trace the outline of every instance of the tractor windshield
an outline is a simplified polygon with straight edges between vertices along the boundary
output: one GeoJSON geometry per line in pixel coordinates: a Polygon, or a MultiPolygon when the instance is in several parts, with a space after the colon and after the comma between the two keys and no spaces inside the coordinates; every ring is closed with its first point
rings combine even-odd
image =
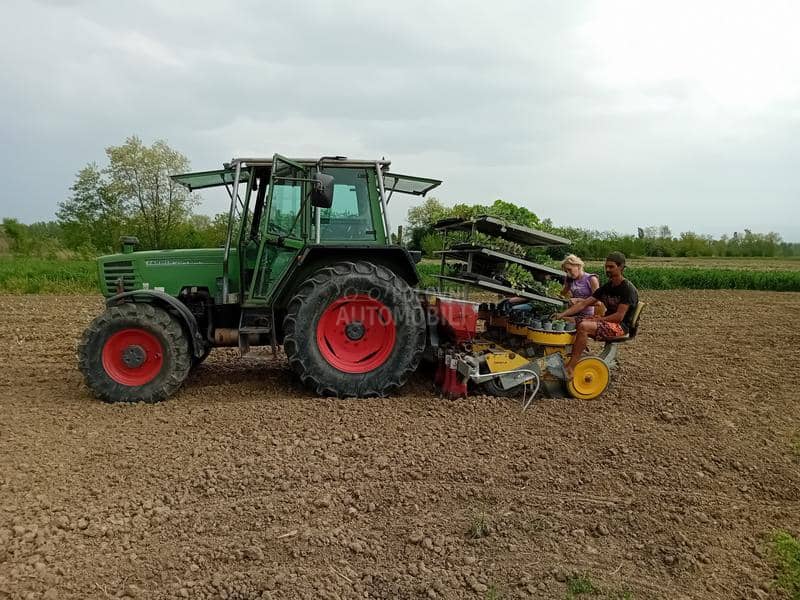
{"type": "Polygon", "coordinates": [[[337,240],[372,241],[376,240],[376,229],[374,225],[377,190],[370,190],[368,171],[363,168],[323,168],[324,172],[334,177],[333,205],[329,208],[321,209],[320,222],[321,240],[337,240]],[[370,197],[371,192],[374,198],[370,197]]]}

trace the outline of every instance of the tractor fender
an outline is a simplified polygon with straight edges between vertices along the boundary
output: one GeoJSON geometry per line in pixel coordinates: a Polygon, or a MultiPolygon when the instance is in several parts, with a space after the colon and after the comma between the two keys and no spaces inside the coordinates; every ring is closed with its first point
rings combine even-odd
{"type": "Polygon", "coordinates": [[[284,275],[276,293],[276,306],[285,307],[298,286],[315,271],[327,265],[343,262],[363,261],[384,266],[406,281],[413,288],[420,281],[414,264],[420,259],[403,247],[395,246],[356,245],[346,246],[310,245],[299,253],[292,266],[284,275]]]}
{"type": "Polygon", "coordinates": [[[117,306],[126,302],[151,304],[163,308],[176,315],[188,334],[191,341],[194,356],[199,357],[203,355],[208,347],[199,329],[196,319],[187,306],[175,298],[163,292],[154,290],[135,290],[117,294],[108,298],[105,303],[107,307],[117,306]]]}
{"type": "Polygon", "coordinates": [[[310,264],[320,262],[330,264],[343,261],[357,261],[361,260],[387,267],[401,277],[411,286],[415,286],[420,281],[414,264],[419,261],[419,253],[413,254],[403,247],[397,246],[354,245],[346,246],[309,245],[298,257],[298,264],[301,268],[305,264],[310,264]]]}

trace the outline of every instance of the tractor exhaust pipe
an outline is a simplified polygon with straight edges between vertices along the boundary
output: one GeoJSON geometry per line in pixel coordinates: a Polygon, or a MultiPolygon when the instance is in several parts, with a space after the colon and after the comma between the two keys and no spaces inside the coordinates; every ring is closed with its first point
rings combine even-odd
{"type": "MultiPolygon", "coordinates": [[[[214,345],[218,347],[239,346],[239,330],[236,328],[218,328],[214,330],[213,340],[214,338],[214,345]]],[[[262,341],[261,334],[257,333],[250,333],[248,336],[248,341],[250,345],[262,345],[262,341]]]]}

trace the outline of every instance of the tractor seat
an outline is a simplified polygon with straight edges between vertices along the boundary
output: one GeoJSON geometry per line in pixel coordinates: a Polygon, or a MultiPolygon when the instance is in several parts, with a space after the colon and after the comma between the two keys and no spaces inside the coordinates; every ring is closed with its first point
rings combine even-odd
{"type": "Polygon", "coordinates": [[[638,302],[633,314],[628,334],[621,336],[606,339],[604,343],[623,343],[632,339],[635,338],[638,330],[639,321],[644,304],[643,302],[638,302]]]}
{"type": "Polygon", "coordinates": [[[616,337],[606,338],[603,341],[606,343],[622,343],[627,341],[631,339],[630,335],[628,334],[624,334],[626,335],[616,337]]]}
{"type": "Polygon", "coordinates": [[[345,217],[338,217],[321,223],[321,237],[324,239],[334,240],[339,239],[352,239],[357,240],[374,239],[374,233],[370,234],[370,221],[364,218],[354,217],[349,218],[345,217]]]}

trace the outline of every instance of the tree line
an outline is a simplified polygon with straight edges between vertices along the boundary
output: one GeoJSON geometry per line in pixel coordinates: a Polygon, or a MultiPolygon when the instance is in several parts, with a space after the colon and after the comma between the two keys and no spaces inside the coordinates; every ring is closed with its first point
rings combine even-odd
{"type": "MultiPolygon", "coordinates": [[[[66,198],[57,205],[56,220],[26,224],[10,218],[3,219],[0,234],[0,252],[49,257],[90,257],[118,251],[120,235],[136,235],[142,249],[218,247],[225,242],[228,214],[224,211],[212,217],[194,213],[199,198],[171,180],[168,175],[190,171],[190,163],[186,156],[159,140],[148,146],[133,135],[120,145],[107,147],[104,166],[91,161],[78,172],[66,198]]],[[[550,258],[559,259],[568,251],[588,259],[603,259],[610,250],[619,250],[631,257],[775,257],[800,256],[800,244],[784,242],[777,233],[757,233],[748,229],[718,238],[689,232],[673,235],[667,226],[639,228],[636,234],[623,234],[556,225],[523,207],[501,200],[485,205],[458,204],[448,207],[432,196],[409,210],[403,242],[412,250],[420,250],[430,256],[442,247],[442,237],[433,230],[433,223],[445,217],[472,217],[488,214],[511,222],[561,235],[573,241],[569,247],[546,249],[550,258]]],[[[526,250],[509,243],[505,250],[520,253],[526,250]]]]}
{"type": "Polygon", "coordinates": [[[106,163],[103,167],[91,161],[77,173],[68,197],[59,203],[55,220],[27,225],[6,217],[2,222],[3,243],[6,251],[18,254],[54,257],[79,256],[87,258],[118,251],[120,236],[135,235],[140,241],[140,249],[217,247],[224,243],[227,227],[227,212],[212,217],[193,213],[199,198],[170,179],[169,175],[190,171],[190,163],[186,156],[159,140],[147,147],[137,136],[131,136],[122,145],[106,147],[106,163]]]}

